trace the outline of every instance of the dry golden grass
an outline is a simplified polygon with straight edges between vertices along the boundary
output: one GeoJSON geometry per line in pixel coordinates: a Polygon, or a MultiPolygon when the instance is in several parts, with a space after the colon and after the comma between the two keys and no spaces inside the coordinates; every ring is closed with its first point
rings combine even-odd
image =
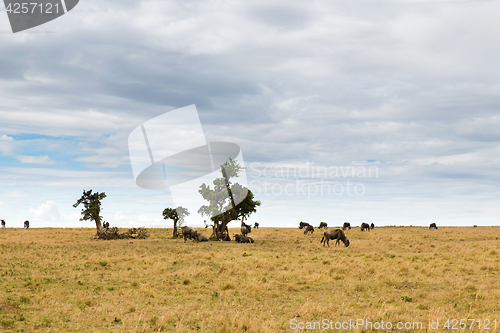
{"type": "MultiPolygon", "coordinates": [[[[495,227],[426,229],[406,227],[402,228],[377,228],[369,232],[361,232],[358,227],[345,233],[351,242],[351,247],[321,247],[320,242],[322,231],[316,230],[312,236],[306,236],[298,229],[259,228],[250,234],[256,242],[252,244],[237,244],[233,242],[183,243],[182,239],[171,239],[172,229],[151,229],[149,239],[104,241],[92,239],[94,229],[0,229],[0,332],[156,332],[161,331],[184,332],[267,332],[290,331],[290,320],[309,322],[322,320],[347,321],[362,318],[375,322],[422,321],[426,326],[429,320],[439,320],[441,327],[448,318],[497,319],[500,329],[500,299],[499,278],[500,228],[495,227]]],[[[353,333],[364,330],[340,330],[353,333]]]]}

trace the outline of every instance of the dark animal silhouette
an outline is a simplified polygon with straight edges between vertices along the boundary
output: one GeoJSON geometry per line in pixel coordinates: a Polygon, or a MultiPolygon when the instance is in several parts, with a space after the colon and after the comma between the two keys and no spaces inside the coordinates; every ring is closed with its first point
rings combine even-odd
{"type": "Polygon", "coordinates": [[[242,223],[241,230],[242,235],[245,236],[250,233],[251,233],[251,226],[249,225],[244,224],[246,223],[242,223]]]}
{"type": "Polygon", "coordinates": [[[185,226],[183,227],[182,228],[182,234],[184,238],[184,244],[188,238],[193,240],[193,242],[198,242],[198,240],[197,231],[193,228],[185,226]]]}
{"type": "Polygon", "coordinates": [[[312,225],[308,225],[306,228],[306,230],[304,232],[305,235],[309,234],[307,233],[312,234],[314,231],[314,227],[312,225]]]}
{"type": "Polygon", "coordinates": [[[217,239],[223,241],[229,241],[231,240],[229,235],[227,233],[223,233],[219,232],[217,234],[217,239]]]}
{"type": "Polygon", "coordinates": [[[103,225],[102,225],[105,230],[109,229],[109,222],[104,222],[103,225]]]}
{"type": "Polygon", "coordinates": [[[24,223],[24,227],[25,229],[29,229],[29,222],[27,219],[24,223]]]}
{"type": "Polygon", "coordinates": [[[329,247],[329,240],[336,240],[336,246],[341,240],[347,248],[350,244],[349,240],[346,237],[344,233],[341,229],[334,229],[336,230],[331,230],[325,231],[322,239],[320,240],[324,247],[327,243],[329,247]]]}
{"type": "Polygon", "coordinates": [[[370,226],[366,223],[363,222],[361,225],[361,231],[367,230],[370,231],[370,226]]]}
{"type": "Polygon", "coordinates": [[[259,227],[259,223],[255,222],[254,227],[256,229],[260,228],[259,227]]]}
{"type": "Polygon", "coordinates": [[[235,234],[234,236],[237,243],[254,243],[254,240],[251,238],[247,236],[244,236],[239,234],[235,234]]]}
{"type": "Polygon", "coordinates": [[[351,230],[351,226],[349,222],[344,222],[342,229],[342,230],[346,230],[348,228],[350,230],[351,230]]]}
{"type": "Polygon", "coordinates": [[[323,228],[327,228],[327,223],[325,222],[321,222],[318,228],[320,229],[323,228]]]}
{"type": "Polygon", "coordinates": [[[437,230],[438,229],[436,225],[436,223],[431,223],[429,229],[432,229],[433,228],[437,230]]]}
{"type": "Polygon", "coordinates": [[[372,224],[371,222],[370,229],[374,229],[375,226],[373,222],[372,224]]]}
{"type": "Polygon", "coordinates": [[[2,218],[1,223],[1,227],[4,228],[6,227],[6,223],[2,218]]]}
{"type": "Polygon", "coordinates": [[[299,224],[299,229],[301,229],[306,228],[309,224],[310,223],[304,222],[301,221],[299,224]]]}
{"type": "Polygon", "coordinates": [[[198,238],[198,242],[208,242],[208,238],[205,236],[201,234],[198,234],[197,237],[198,238]]]}

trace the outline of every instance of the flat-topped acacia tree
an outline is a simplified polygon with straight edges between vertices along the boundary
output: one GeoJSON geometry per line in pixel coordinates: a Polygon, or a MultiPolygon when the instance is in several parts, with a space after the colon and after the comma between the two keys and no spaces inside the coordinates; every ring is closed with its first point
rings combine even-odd
{"type": "Polygon", "coordinates": [[[106,196],[105,192],[100,193],[98,192],[92,193],[92,189],[87,191],[83,190],[83,194],[81,198],[72,206],[76,208],[82,203],[84,207],[81,212],[82,216],[79,221],[95,221],[98,236],[103,231],[102,224],[102,216],[100,216],[101,202],[106,196]]]}
{"type": "Polygon", "coordinates": [[[163,212],[163,217],[165,220],[168,219],[172,219],[174,223],[173,237],[177,239],[177,227],[181,225],[184,220],[185,217],[189,215],[188,209],[181,206],[178,207],[174,209],[172,208],[165,208],[163,212]]]}

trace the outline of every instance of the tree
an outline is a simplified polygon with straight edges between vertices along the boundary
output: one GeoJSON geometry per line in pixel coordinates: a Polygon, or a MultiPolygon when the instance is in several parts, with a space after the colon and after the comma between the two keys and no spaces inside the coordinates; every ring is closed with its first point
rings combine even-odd
{"type": "Polygon", "coordinates": [[[231,184],[231,178],[236,178],[244,168],[237,161],[230,159],[221,166],[222,177],[218,178],[213,181],[213,189],[205,184],[201,185],[198,191],[209,204],[201,206],[197,212],[204,216],[211,216],[211,219],[214,223],[214,235],[227,229],[227,224],[232,221],[241,218],[241,223],[253,213],[256,212],[256,207],[261,205],[260,201],[254,200],[254,195],[250,190],[238,183],[231,184]]]}
{"type": "Polygon", "coordinates": [[[92,193],[92,189],[87,191],[83,190],[83,194],[81,198],[72,206],[76,208],[76,207],[83,203],[83,207],[81,213],[83,216],[79,221],[95,221],[98,236],[102,231],[102,216],[100,216],[101,202],[106,196],[105,192],[100,193],[98,192],[92,193]]]}
{"type": "Polygon", "coordinates": [[[177,236],[177,227],[181,225],[184,220],[185,217],[189,215],[188,209],[180,206],[175,209],[171,208],[165,208],[163,212],[163,218],[166,219],[171,219],[174,221],[174,225],[173,236],[175,239],[177,236]]]}

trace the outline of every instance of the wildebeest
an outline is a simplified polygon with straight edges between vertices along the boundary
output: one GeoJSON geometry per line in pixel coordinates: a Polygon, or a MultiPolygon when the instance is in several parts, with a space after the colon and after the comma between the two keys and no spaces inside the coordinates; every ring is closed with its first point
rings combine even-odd
{"type": "Polygon", "coordinates": [[[373,224],[370,224],[370,229],[374,229],[375,228],[375,224],[371,223],[373,224]]]}
{"type": "Polygon", "coordinates": [[[336,246],[341,240],[347,248],[350,244],[349,240],[346,238],[344,232],[340,229],[336,229],[334,230],[329,230],[324,232],[324,235],[321,241],[322,244],[323,242],[323,246],[325,246],[325,242],[329,247],[329,240],[336,240],[336,246]]]}
{"type": "Polygon", "coordinates": [[[198,242],[198,239],[197,232],[195,229],[190,227],[185,226],[183,227],[182,228],[182,234],[184,238],[184,243],[185,243],[187,238],[192,239],[193,239],[193,242],[198,242]]]}
{"type": "Polygon", "coordinates": [[[260,228],[259,227],[259,223],[255,222],[254,227],[256,229],[260,228]]]}
{"type": "Polygon", "coordinates": [[[348,228],[350,230],[351,230],[351,226],[349,222],[344,222],[342,229],[342,230],[346,230],[348,228]]]}
{"type": "Polygon", "coordinates": [[[25,229],[29,229],[29,222],[27,219],[24,223],[24,227],[25,229]]]}
{"type": "Polygon", "coordinates": [[[239,234],[235,234],[234,236],[237,243],[254,243],[254,240],[251,238],[247,236],[244,236],[239,234]]]}
{"type": "Polygon", "coordinates": [[[1,222],[1,226],[2,228],[6,228],[6,223],[2,218],[1,222]]]}
{"type": "Polygon", "coordinates": [[[325,222],[321,222],[318,228],[320,229],[323,228],[327,228],[327,223],[325,222]]]}
{"type": "Polygon", "coordinates": [[[231,240],[229,235],[227,233],[223,233],[219,232],[217,234],[217,239],[223,241],[229,241],[231,240]]]}
{"type": "Polygon", "coordinates": [[[314,227],[312,225],[308,225],[306,228],[306,230],[304,232],[305,235],[309,234],[307,233],[312,234],[314,231],[314,227]]]}
{"type": "Polygon", "coordinates": [[[208,238],[205,236],[201,234],[197,234],[198,243],[199,242],[208,242],[208,238]]]}
{"type": "Polygon", "coordinates": [[[369,231],[370,231],[370,227],[367,223],[363,222],[361,225],[361,231],[364,231],[365,229],[369,231]]]}
{"type": "Polygon", "coordinates": [[[107,230],[108,228],[109,230],[109,222],[104,222],[102,226],[103,226],[103,228],[107,230]]]}
{"type": "Polygon", "coordinates": [[[299,224],[299,229],[301,229],[306,228],[309,224],[310,223],[304,222],[301,221],[299,224]]]}
{"type": "Polygon", "coordinates": [[[437,230],[438,229],[436,225],[436,223],[431,223],[429,229],[432,229],[433,228],[437,230]]]}
{"type": "Polygon", "coordinates": [[[245,236],[250,233],[251,233],[251,226],[249,225],[244,224],[246,223],[242,223],[241,230],[242,235],[245,236]]]}

